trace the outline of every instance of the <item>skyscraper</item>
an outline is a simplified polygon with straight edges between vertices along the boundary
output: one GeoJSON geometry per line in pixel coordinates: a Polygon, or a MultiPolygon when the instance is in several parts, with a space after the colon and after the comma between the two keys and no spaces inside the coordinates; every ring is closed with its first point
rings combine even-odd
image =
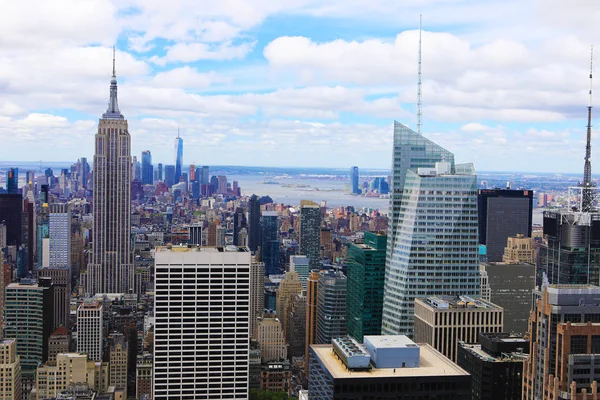
{"type": "Polygon", "coordinates": [[[173,165],[165,165],[164,170],[164,181],[169,188],[174,184],[179,182],[174,180],[175,178],[175,166],[173,165]]]}
{"type": "Polygon", "coordinates": [[[237,207],[233,216],[233,245],[240,245],[240,233],[242,229],[247,227],[246,216],[243,208],[237,207]]]}
{"type": "Polygon", "coordinates": [[[81,160],[81,168],[80,175],[79,179],[82,187],[87,189],[87,184],[90,171],[90,166],[88,162],[86,157],[82,157],[81,160]]]}
{"type": "Polygon", "coordinates": [[[501,262],[508,237],[522,234],[530,238],[532,229],[532,214],[533,190],[487,189],[478,190],[478,207],[479,235],[480,243],[486,246],[487,261],[492,262],[501,262]]]}
{"type": "Polygon", "coordinates": [[[155,262],[155,292],[154,389],[154,400],[181,399],[248,399],[250,277],[251,255],[247,248],[229,246],[223,249],[173,246],[172,249],[157,247],[155,262]],[[173,309],[180,310],[174,314],[173,309]]]}
{"type": "Polygon", "coordinates": [[[321,217],[321,211],[320,206],[315,203],[311,204],[306,203],[301,205],[300,212],[299,252],[300,254],[309,257],[310,269],[320,269],[321,264],[320,251],[321,217]]]}
{"type": "Polygon", "coordinates": [[[250,334],[254,339],[256,334],[255,327],[256,329],[257,318],[262,318],[264,313],[264,279],[265,281],[264,272],[264,263],[253,261],[250,268],[250,303],[249,307],[250,315],[250,334]]]}
{"type": "Polygon", "coordinates": [[[158,173],[157,180],[159,181],[163,181],[163,165],[162,163],[158,163],[158,173]]]}
{"type": "Polygon", "coordinates": [[[50,253],[49,254],[49,267],[54,268],[61,268],[69,270],[71,266],[71,213],[69,209],[69,205],[65,203],[61,204],[57,203],[50,204],[49,223],[50,253]]]}
{"type": "Polygon", "coordinates": [[[103,307],[96,299],[86,299],[80,305],[77,310],[77,352],[87,354],[89,360],[96,361],[101,361],[103,356],[103,307]]]}
{"type": "Polygon", "coordinates": [[[153,184],[154,168],[152,164],[152,158],[150,150],[142,151],[142,184],[146,185],[147,184],[153,184]]]}
{"type": "Polygon", "coordinates": [[[17,194],[18,192],[18,168],[9,168],[7,171],[6,175],[7,193],[10,194],[17,194]]]}
{"type": "Polygon", "coordinates": [[[316,337],[316,344],[330,344],[333,338],[338,338],[346,334],[346,301],[347,279],[345,275],[339,271],[328,270],[319,272],[318,287],[317,318],[316,337]]]}
{"type": "Polygon", "coordinates": [[[364,335],[381,335],[381,330],[385,268],[385,257],[387,236],[370,232],[365,232],[364,243],[360,244],[351,243],[348,250],[347,283],[347,292],[346,321],[348,334],[361,342],[364,335]]]}
{"type": "Polygon", "coordinates": [[[16,349],[16,339],[0,339],[0,386],[2,390],[0,397],[3,400],[22,400],[21,367],[20,358],[17,354],[16,349]]]}
{"type": "Polygon", "coordinates": [[[4,221],[6,226],[6,245],[20,247],[22,240],[22,224],[23,200],[20,194],[0,194],[0,222],[4,221]]]}
{"type": "Polygon", "coordinates": [[[260,220],[261,216],[260,209],[260,204],[259,199],[256,195],[252,195],[248,201],[248,217],[249,221],[248,244],[249,249],[253,252],[257,250],[260,245],[261,241],[260,236],[261,231],[260,220]]]}
{"type": "Polygon", "coordinates": [[[88,294],[105,293],[127,293],[134,288],[134,274],[133,255],[130,244],[131,186],[131,164],[130,138],[127,121],[119,110],[117,96],[117,82],[113,55],[113,72],[110,88],[110,98],[108,108],[100,120],[95,140],[93,207],[93,255],[87,271],[87,290],[88,294]]]}
{"type": "Polygon", "coordinates": [[[351,175],[351,179],[352,193],[355,194],[359,194],[361,193],[361,189],[359,187],[359,170],[357,166],[353,166],[350,171],[351,175]]]}
{"type": "MultiPolygon", "coordinates": [[[[279,236],[278,213],[274,211],[266,211],[262,213],[261,224],[261,260],[265,265],[265,275],[274,275],[280,273],[280,245],[279,236]]],[[[277,316],[282,319],[280,315],[277,316]]]]}
{"type": "MultiPolygon", "coordinates": [[[[415,298],[437,295],[451,295],[462,294],[475,297],[480,296],[477,207],[477,180],[472,164],[454,165],[453,161],[434,162],[435,167],[417,167],[403,172],[394,169],[394,191],[391,202],[392,216],[388,231],[392,238],[388,237],[382,330],[382,334],[399,334],[412,335],[414,302],[415,298]]],[[[423,148],[421,154],[425,160],[440,156],[448,160],[454,160],[453,155],[406,128],[395,135],[395,143],[406,141],[405,135],[414,142],[407,154],[396,154],[402,149],[395,147],[394,160],[416,157],[410,149],[423,148]],[[425,151],[429,146],[437,151],[429,153],[425,151]]]]}
{"type": "Polygon", "coordinates": [[[177,137],[175,140],[175,161],[174,182],[175,184],[180,182],[180,179],[182,175],[183,169],[183,140],[180,136],[178,128],[177,137]]]}
{"type": "Polygon", "coordinates": [[[305,376],[307,376],[309,367],[308,358],[310,345],[316,343],[318,318],[318,295],[319,271],[311,271],[307,282],[306,307],[305,350],[304,354],[305,358],[305,376]]]}

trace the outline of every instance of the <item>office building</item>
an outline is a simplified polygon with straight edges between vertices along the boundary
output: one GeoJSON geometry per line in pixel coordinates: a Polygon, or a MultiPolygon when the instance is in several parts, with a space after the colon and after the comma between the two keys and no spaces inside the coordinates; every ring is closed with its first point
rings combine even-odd
{"type": "Polygon", "coordinates": [[[50,240],[49,264],[49,268],[61,268],[70,270],[71,266],[71,223],[72,219],[68,204],[50,203],[49,224],[49,236],[50,240]]]}
{"type": "Polygon", "coordinates": [[[475,299],[465,296],[460,296],[456,298],[448,296],[444,297],[439,296],[415,300],[414,339],[418,342],[428,343],[454,362],[456,362],[458,342],[477,343],[479,334],[488,332],[497,333],[503,332],[503,308],[482,299],[475,299]]]}
{"type": "Polygon", "coordinates": [[[306,302],[306,319],[305,342],[305,376],[308,376],[308,358],[310,345],[317,343],[318,306],[318,295],[319,271],[315,270],[310,272],[310,275],[307,281],[306,302]]]}
{"type": "Polygon", "coordinates": [[[128,352],[127,343],[124,338],[123,334],[113,333],[112,336],[112,343],[110,347],[110,352],[109,357],[110,361],[109,368],[109,385],[123,390],[125,398],[127,398],[128,356],[128,352]]]}
{"type": "Polygon", "coordinates": [[[70,351],[71,339],[71,334],[65,326],[62,326],[56,329],[55,329],[49,337],[48,342],[48,358],[47,362],[52,365],[56,365],[57,356],[58,354],[67,353],[70,351]]]}
{"type": "Polygon", "coordinates": [[[353,166],[350,171],[352,192],[354,194],[361,194],[361,190],[359,187],[359,169],[357,166],[353,166]]]}
{"type": "Polygon", "coordinates": [[[328,270],[319,272],[318,285],[317,316],[316,339],[316,344],[329,344],[333,338],[344,336],[346,333],[346,306],[347,278],[341,271],[328,270]]]}
{"type": "Polygon", "coordinates": [[[148,399],[152,399],[152,387],[153,377],[152,373],[153,369],[153,361],[152,354],[146,353],[137,356],[136,375],[136,399],[143,399],[146,395],[148,399]]]}
{"type": "Polygon", "coordinates": [[[457,364],[472,376],[471,394],[473,400],[520,400],[522,395],[522,382],[523,362],[529,351],[529,341],[523,337],[506,333],[480,333],[479,338],[479,344],[467,344],[460,341],[457,356],[457,364]]]}
{"type": "Polygon", "coordinates": [[[77,310],[77,353],[85,353],[90,361],[102,361],[103,355],[103,305],[94,299],[85,299],[79,306],[77,310]]]}
{"type": "Polygon", "coordinates": [[[278,213],[274,211],[266,211],[262,213],[261,222],[261,261],[265,263],[265,275],[271,275],[280,274],[280,245],[279,234],[278,213]]]}
{"type": "Polygon", "coordinates": [[[173,246],[169,248],[157,247],[155,262],[155,317],[154,340],[154,400],[163,400],[176,398],[213,399],[246,399],[248,395],[249,351],[249,311],[251,255],[247,248],[231,246],[224,248],[181,247],[173,246]]]}
{"type": "Polygon", "coordinates": [[[6,246],[16,246],[18,249],[22,243],[22,224],[23,200],[20,194],[0,194],[0,222],[4,221],[6,228],[6,234],[5,238],[6,242],[6,246]]]}
{"type": "Polygon", "coordinates": [[[299,255],[291,255],[290,258],[290,262],[289,271],[294,271],[298,274],[298,278],[301,283],[303,290],[307,290],[307,284],[308,278],[310,274],[310,268],[309,259],[307,256],[299,255]]]}
{"type": "Polygon", "coordinates": [[[291,390],[292,374],[290,363],[287,359],[281,361],[274,361],[262,364],[260,372],[260,389],[272,392],[283,392],[287,393],[291,390]]]}
{"type": "Polygon", "coordinates": [[[480,243],[486,246],[487,257],[489,262],[502,262],[504,251],[508,238],[521,233],[530,238],[532,230],[532,216],[533,190],[487,189],[481,189],[478,191],[479,239],[480,243]]]}
{"type": "Polygon", "coordinates": [[[320,269],[321,265],[320,250],[321,215],[321,207],[315,203],[312,204],[305,204],[300,207],[300,221],[299,244],[299,253],[308,257],[309,259],[309,264],[311,269],[320,269]]]}
{"type": "Polygon", "coordinates": [[[528,329],[528,322],[532,304],[532,292],[535,287],[535,265],[527,264],[483,263],[480,266],[480,270],[482,282],[482,298],[491,302],[503,308],[504,312],[504,332],[526,333],[528,329]]]}
{"type": "Polygon", "coordinates": [[[150,150],[146,150],[142,152],[142,168],[141,175],[142,184],[146,185],[147,184],[153,184],[154,176],[154,168],[152,162],[152,158],[150,150]]]}
{"type": "Polygon", "coordinates": [[[529,237],[525,237],[522,233],[507,239],[507,244],[503,252],[502,262],[507,263],[522,263],[535,264],[536,258],[535,250],[533,247],[533,239],[529,237]]]}
{"type": "Polygon", "coordinates": [[[247,227],[246,216],[243,208],[239,207],[235,210],[233,217],[233,244],[239,246],[240,246],[240,234],[241,230],[247,227]]]}
{"type": "Polygon", "coordinates": [[[385,272],[386,247],[387,239],[386,235],[370,232],[364,232],[364,243],[351,243],[347,255],[347,295],[346,318],[347,334],[362,342],[363,335],[380,335],[381,331],[385,272]]]}
{"type": "Polygon", "coordinates": [[[16,339],[2,339],[0,342],[0,400],[22,400],[21,368],[20,359],[16,351],[16,339]]]}
{"type": "Polygon", "coordinates": [[[109,363],[104,363],[89,361],[85,354],[75,353],[64,353],[57,355],[56,363],[54,365],[46,364],[40,365],[37,369],[36,389],[35,394],[38,399],[80,399],[98,398],[101,396],[91,397],[71,397],[73,389],[76,391],[78,385],[85,388],[84,392],[88,392],[90,389],[99,393],[106,393],[108,388],[106,376],[106,370],[109,363]]]}
{"type": "Polygon", "coordinates": [[[277,293],[276,304],[276,314],[282,323],[283,330],[286,331],[287,327],[286,310],[288,306],[288,303],[291,299],[293,295],[302,293],[302,286],[298,278],[298,274],[294,271],[286,272],[284,279],[281,280],[277,293]]]}
{"type": "Polygon", "coordinates": [[[52,331],[53,315],[53,293],[51,284],[45,279],[40,279],[39,284],[34,280],[22,279],[20,283],[11,283],[5,289],[5,307],[4,312],[5,320],[4,337],[16,340],[16,350],[19,357],[22,370],[22,378],[26,388],[33,387],[36,369],[39,364],[46,361],[48,357],[48,340],[52,331]]]}
{"type": "Polygon", "coordinates": [[[248,201],[248,247],[252,252],[256,252],[261,243],[261,227],[260,220],[261,216],[260,203],[259,199],[256,195],[252,195],[248,201]]]}
{"type": "Polygon", "coordinates": [[[178,130],[178,134],[175,140],[175,147],[174,145],[175,153],[175,164],[174,177],[173,179],[175,184],[180,182],[181,180],[183,169],[183,140],[179,134],[179,128],[178,130]]]}
{"type": "Polygon", "coordinates": [[[472,164],[455,165],[447,161],[435,163],[435,167],[407,171],[401,197],[396,196],[397,186],[392,197],[400,202],[401,207],[392,206],[393,217],[398,219],[390,223],[388,233],[396,236],[392,240],[388,237],[382,325],[382,334],[413,334],[414,299],[438,295],[454,295],[458,293],[475,297],[480,297],[479,254],[477,213],[477,180],[472,164]]]}
{"type": "Polygon", "coordinates": [[[176,183],[175,178],[175,166],[173,165],[165,165],[164,168],[164,181],[167,186],[167,187],[171,188],[174,184],[179,183],[178,180],[176,183]]]}
{"type": "Polygon", "coordinates": [[[294,294],[287,302],[285,321],[287,321],[287,328],[284,332],[286,341],[289,345],[288,350],[288,355],[291,360],[294,357],[304,357],[305,353],[306,325],[306,302],[307,298],[301,294],[294,294]]]}
{"type": "Polygon", "coordinates": [[[428,344],[416,344],[405,336],[395,336],[365,336],[364,345],[349,337],[336,338],[332,344],[314,345],[310,347],[310,360],[308,390],[311,399],[328,400],[353,398],[357,400],[380,399],[405,399],[470,400],[470,392],[471,378],[469,374],[441,354],[428,344]]]}
{"type": "Polygon", "coordinates": [[[162,181],[164,180],[163,171],[163,165],[162,163],[158,163],[157,168],[157,175],[158,181],[162,181]]]}
{"type": "Polygon", "coordinates": [[[134,276],[133,253],[130,246],[131,238],[131,167],[132,163],[130,137],[127,121],[121,113],[118,106],[116,73],[113,60],[113,72],[110,88],[110,99],[108,109],[101,117],[95,138],[93,208],[93,253],[87,269],[87,293],[91,295],[98,293],[127,293],[134,288],[133,280],[134,276]]]}
{"type": "Polygon", "coordinates": [[[192,245],[202,245],[202,226],[198,224],[199,225],[192,225],[188,227],[189,233],[189,241],[188,243],[192,245]]]}
{"type": "Polygon", "coordinates": [[[18,194],[18,168],[9,168],[6,173],[6,183],[7,187],[6,187],[8,195],[9,194],[18,194]]]}
{"type": "Polygon", "coordinates": [[[597,382],[600,382],[600,370],[593,367],[598,364],[598,355],[600,351],[600,287],[591,285],[550,285],[546,283],[535,292],[535,299],[529,326],[530,354],[523,366],[523,400],[544,399],[565,399],[590,400],[598,396],[597,382]]]}
{"type": "Polygon", "coordinates": [[[71,287],[71,279],[70,270],[63,268],[55,268],[47,267],[38,271],[38,277],[50,279],[52,283],[54,296],[52,313],[53,317],[52,330],[54,330],[61,326],[69,327],[70,313],[71,287]]]}
{"type": "Polygon", "coordinates": [[[250,320],[249,324],[250,328],[250,335],[254,338],[256,338],[256,328],[257,318],[262,318],[264,313],[264,283],[265,279],[264,270],[264,263],[253,261],[250,267],[250,303],[249,310],[250,320]]]}
{"type": "Polygon", "coordinates": [[[262,363],[273,361],[280,361],[288,358],[287,350],[287,346],[283,332],[281,321],[276,318],[263,317],[265,318],[259,318],[257,322],[257,340],[260,345],[262,363]]]}
{"type": "Polygon", "coordinates": [[[18,278],[22,278],[26,277],[33,272],[35,241],[35,237],[37,233],[35,229],[35,203],[24,197],[23,202],[22,225],[22,243],[24,247],[21,256],[22,256],[18,263],[18,269],[17,274],[18,278]]]}

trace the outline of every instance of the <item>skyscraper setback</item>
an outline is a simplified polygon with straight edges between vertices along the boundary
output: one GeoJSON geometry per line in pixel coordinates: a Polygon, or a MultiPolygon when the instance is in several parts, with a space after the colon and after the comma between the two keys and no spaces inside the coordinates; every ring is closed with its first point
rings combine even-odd
{"type": "Polygon", "coordinates": [[[133,282],[134,274],[133,255],[130,245],[130,218],[131,213],[130,190],[132,160],[130,146],[130,138],[127,121],[119,110],[117,96],[117,82],[113,54],[113,73],[110,86],[110,98],[107,110],[100,119],[95,139],[93,209],[93,255],[87,270],[86,283],[88,293],[127,293],[134,287],[133,282]]]}

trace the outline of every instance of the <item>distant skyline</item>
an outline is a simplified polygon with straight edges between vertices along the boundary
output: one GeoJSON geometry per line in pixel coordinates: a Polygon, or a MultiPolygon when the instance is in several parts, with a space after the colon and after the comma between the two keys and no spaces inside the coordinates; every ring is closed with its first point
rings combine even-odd
{"type": "MultiPolygon", "coordinates": [[[[129,121],[133,154],[139,158],[143,150],[151,150],[154,163],[174,164],[173,142],[179,126],[184,143],[184,164],[348,168],[353,165],[390,169],[394,119],[414,129],[416,124],[418,17],[423,13],[423,135],[455,153],[457,162],[474,162],[477,171],[519,171],[583,173],[590,44],[600,44],[600,11],[593,0],[558,1],[475,0],[291,0],[279,3],[256,0],[207,1],[109,0],[52,0],[5,4],[0,20],[0,34],[3,49],[0,62],[0,160],[72,160],[93,154],[94,136],[99,117],[105,110],[112,65],[112,45],[116,45],[120,109],[129,121]]],[[[592,142],[593,156],[600,153],[597,131],[592,142]]],[[[592,157],[592,172],[600,170],[600,157],[592,157]]],[[[600,95],[595,102],[600,109],[600,95]]]]}

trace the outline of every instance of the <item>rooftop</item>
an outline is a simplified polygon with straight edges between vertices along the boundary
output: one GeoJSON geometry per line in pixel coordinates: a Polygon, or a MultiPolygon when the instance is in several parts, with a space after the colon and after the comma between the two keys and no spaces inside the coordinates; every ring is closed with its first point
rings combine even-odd
{"type": "Polygon", "coordinates": [[[497,309],[501,310],[501,307],[488,301],[478,298],[474,298],[467,296],[432,296],[422,299],[416,299],[415,301],[424,303],[437,310],[460,309],[485,309],[490,310],[497,309]]]}
{"type": "Polygon", "coordinates": [[[244,246],[235,246],[231,245],[224,247],[212,247],[193,245],[168,245],[166,246],[159,246],[155,248],[156,252],[202,252],[211,253],[234,252],[249,252],[248,248],[244,246]]]}
{"type": "Polygon", "coordinates": [[[476,356],[480,359],[489,362],[523,362],[524,359],[528,357],[527,353],[520,352],[502,353],[502,356],[498,357],[495,357],[483,350],[481,344],[470,344],[460,343],[459,346],[460,346],[470,353],[476,356]]]}
{"type": "Polygon", "coordinates": [[[370,342],[374,347],[378,349],[385,348],[411,348],[418,347],[418,345],[405,335],[376,335],[370,336],[368,335],[364,337],[365,342],[370,342]]]}
{"type": "Polygon", "coordinates": [[[418,344],[421,350],[420,355],[420,367],[408,368],[372,368],[367,371],[350,371],[346,367],[335,355],[332,350],[332,345],[311,345],[311,347],[324,366],[325,366],[334,379],[350,378],[354,379],[359,378],[366,378],[395,377],[399,378],[406,377],[429,376],[459,376],[468,375],[468,373],[445,357],[431,346],[427,344],[418,344]]]}

